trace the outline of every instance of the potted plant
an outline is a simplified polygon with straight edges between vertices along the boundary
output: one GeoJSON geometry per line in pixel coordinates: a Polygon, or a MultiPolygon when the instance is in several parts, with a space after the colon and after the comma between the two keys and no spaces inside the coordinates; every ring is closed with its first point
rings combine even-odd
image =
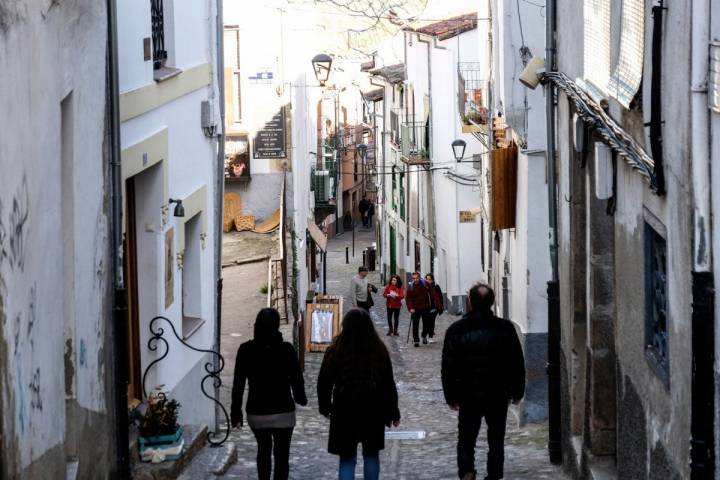
{"type": "Polygon", "coordinates": [[[145,412],[140,419],[138,427],[140,436],[139,439],[140,451],[152,448],[167,448],[177,445],[181,440],[183,431],[182,427],[178,424],[178,412],[181,405],[175,399],[168,399],[164,392],[159,392],[150,394],[145,412]]]}

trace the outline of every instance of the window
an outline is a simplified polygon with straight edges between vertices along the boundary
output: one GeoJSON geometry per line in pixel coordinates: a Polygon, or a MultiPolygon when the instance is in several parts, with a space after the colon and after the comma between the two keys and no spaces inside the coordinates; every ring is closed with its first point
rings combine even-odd
{"type": "Polygon", "coordinates": [[[404,220],[406,220],[405,203],[405,173],[401,171],[399,181],[399,203],[400,217],[404,220]]]}
{"type": "Polygon", "coordinates": [[[645,327],[646,353],[650,364],[667,386],[669,382],[668,320],[667,315],[667,244],[664,236],[665,230],[660,222],[649,216],[646,211],[645,236],[645,327]]]}
{"type": "Polygon", "coordinates": [[[228,103],[232,102],[232,114],[231,121],[236,123],[240,122],[242,118],[241,101],[240,51],[239,27],[235,26],[226,26],[224,32],[224,61],[225,77],[228,83],[225,88],[225,93],[228,103]]]}
{"type": "Polygon", "coordinates": [[[391,174],[392,181],[391,204],[392,210],[397,212],[397,181],[396,168],[394,165],[392,168],[392,176],[391,174]]]}
{"type": "Polygon", "coordinates": [[[415,269],[415,270],[421,273],[422,275],[421,256],[421,247],[419,242],[415,240],[414,245],[415,269]]]}
{"type": "Polygon", "coordinates": [[[187,221],[184,226],[185,232],[185,250],[183,254],[182,283],[182,331],[183,339],[187,339],[203,325],[201,299],[202,286],[201,257],[201,228],[200,213],[187,221]]]}
{"type": "Polygon", "coordinates": [[[399,143],[399,119],[398,115],[395,111],[391,111],[390,115],[391,121],[391,142],[398,146],[399,143]]]}
{"type": "Polygon", "coordinates": [[[163,68],[168,57],[167,51],[165,48],[165,33],[163,0],[151,0],[151,21],[152,33],[153,55],[153,66],[156,71],[163,68]]]}

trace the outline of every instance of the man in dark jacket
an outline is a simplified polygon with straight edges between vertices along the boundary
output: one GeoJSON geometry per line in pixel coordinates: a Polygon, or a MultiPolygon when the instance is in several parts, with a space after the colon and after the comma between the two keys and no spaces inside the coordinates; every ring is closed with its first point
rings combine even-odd
{"type": "Polygon", "coordinates": [[[452,410],[459,411],[458,426],[459,430],[457,452],[459,477],[465,480],[476,480],[476,471],[474,467],[475,446],[482,419],[486,420],[488,431],[487,480],[503,479],[504,441],[508,406],[511,401],[517,405],[524,396],[525,384],[525,373],[523,351],[513,324],[509,321],[495,317],[491,310],[494,300],[494,292],[489,286],[476,283],[469,292],[469,313],[448,328],[445,337],[442,359],[442,382],[446,401],[452,410]]]}
{"type": "Polygon", "coordinates": [[[420,342],[420,337],[419,326],[421,318],[423,323],[422,335],[424,344],[428,343],[427,337],[428,333],[428,328],[432,319],[430,312],[433,304],[440,304],[440,300],[437,296],[436,290],[428,285],[421,277],[419,272],[412,273],[412,281],[406,291],[405,298],[407,307],[411,315],[414,346],[419,348],[420,342]]]}

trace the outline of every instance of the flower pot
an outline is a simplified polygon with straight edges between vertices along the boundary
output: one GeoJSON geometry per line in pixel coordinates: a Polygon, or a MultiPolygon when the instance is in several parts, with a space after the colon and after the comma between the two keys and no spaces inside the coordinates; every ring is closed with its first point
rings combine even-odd
{"type": "Polygon", "coordinates": [[[141,453],[148,448],[163,448],[170,447],[177,444],[181,441],[183,432],[182,426],[178,426],[174,434],[148,437],[139,436],[139,445],[141,453]]]}

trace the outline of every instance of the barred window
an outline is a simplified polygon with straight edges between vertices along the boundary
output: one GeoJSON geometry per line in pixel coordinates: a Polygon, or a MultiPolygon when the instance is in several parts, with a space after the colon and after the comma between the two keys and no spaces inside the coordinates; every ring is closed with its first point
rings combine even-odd
{"type": "Polygon", "coordinates": [[[645,226],[645,308],[645,328],[646,352],[651,366],[666,384],[668,383],[669,367],[668,332],[667,291],[667,243],[665,237],[659,232],[664,230],[658,221],[646,221],[645,226]]]}
{"type": "Polygon", "coordinates": [[[163,0],[151,0],[151,20],[153,52],[153,66],[155,70],[158,70],[165,66],[168,55],[165,46],[164,10],[163,0]]]}

